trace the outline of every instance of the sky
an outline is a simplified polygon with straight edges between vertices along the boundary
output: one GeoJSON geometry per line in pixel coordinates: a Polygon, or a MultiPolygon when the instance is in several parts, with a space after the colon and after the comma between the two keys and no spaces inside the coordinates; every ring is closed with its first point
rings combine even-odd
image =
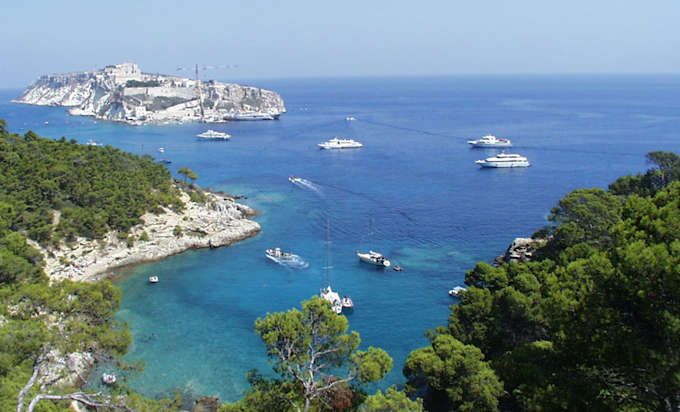
{"type": "Polygon", "coordinates": [[[239,65],[235,68],[202,73],[202,78],[346,77],[353,76],[429,76],[471,74],[680,73],[680,0],[581,0],[559,1],[533,0],[411,0],[273,1],[263,0],[223,1],[123,0],[110,1],[24,0],[4,2],[0,12],[0,88],[22,88],[42,74],[84,71],[126,61],[134,61],[146,72],[178,74],[177,67],[195,65],[239,65]]]}

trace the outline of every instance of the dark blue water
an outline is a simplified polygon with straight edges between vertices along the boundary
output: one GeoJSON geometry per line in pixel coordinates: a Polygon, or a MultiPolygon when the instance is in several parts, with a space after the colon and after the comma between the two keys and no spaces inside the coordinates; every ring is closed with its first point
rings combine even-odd
{"type": "Polygon", "coordinates": [[[65,115],[63,109],[6,104],[18,91],[1,92],[0,114],[14,131],[32,130],[54,139],[64,135],[82,142],[93,139],[128,151],[172,159],[171,170],[187,166],[199,174],[198,184],[248,197],[244,202],[260,210],[261,235],[227,248],[186,252],[157,263],[128,268],[119,284],[124,293],[119,318],[129,323],[135,340],[127,359],[145,359],[146,371],[131,385],[151,396],[178,388],[203,394],[217,394],[224,400],[237,400],[247,386],[245,375],[250,368],[268,369],[264,348],[252,329],[255,318],[296,306],[328,284],[353,298],[357,308],[349,317],[350,327],[361,334],[363,347],[378,346],[388,350],[396,364],[382,386],[404,382],[400,371],[409,352],[426,344],[424,330],[446,323],[451,300],[446,291],[463,281],[465,271],[477,261],[492,261],[515,237],[528,236],[545,224],[546,213],[563,195],[578,187],[605,187],[620,175],[642,172],[648,167],[643,156],[654,149],[680,152],[680,76],[472,77],[446,78],[261,80],[253,83],[280,92],[289,110],[279,121],[233,123],[210,127],[233,134],[229,142],[203,142],[193,136],[207,128],[199,124],[133,127],[65,115]],[[470,149],[464,140],[490,133],[514,140],[514,152],[526,155],[534,165],[528,169],[480,170],[473,162],[497,151],[470,149]],[[264,250],[273,246],[293,251],[311,264],[307,270],[293,270],[276,265],[264,258],[264,250]],[[355,249],[381,251],[405,269],[401,272],[377,270],[357,262],[355,249]],[[362,150],[320,151],[315,145],[336,135],[363,141],[362,150]],[[292,173],[314,183],[305,188],[287,182],[292,173]],[[150,274],[159,274],[161,282],[150,287],[145,281],[150,274]],[[327,257],[333,268],[325,273],[327,257]]]}

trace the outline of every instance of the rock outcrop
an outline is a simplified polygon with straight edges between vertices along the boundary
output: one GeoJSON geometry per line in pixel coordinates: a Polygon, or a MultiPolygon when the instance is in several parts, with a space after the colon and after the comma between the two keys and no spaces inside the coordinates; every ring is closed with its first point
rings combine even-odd
{"type": "Polygon", "coordinates": [[[63,106],[73,107],[68,112],[74,115],[85,115],[107,120],[118,121],[133,124],[182,122],[187,121],[222,122],[231,120],[274,119],[286,111],[282,97],[275,92],[254,87],[213,81],[203,82],[198,80],[158,74],[143,73],[135,63],[125,63],[106,67],[100,70],[42,76],[13,102],[40,105],[63,106]]]}
{"type": "Polygon", "coordinates": [[[520,238],[516,238],[509,246],[504,254],[497,257],[494,261],[494,265],[499,266],[504,263],[512,261],[521,262],[525,262],[531,260],[536,250],[545,245],[546,240],[544,239],[520,238]]]}
{"type": "Polygon", "coordinates": [[[184,211],[178,212],[168,209],[160,214],[148,213],[142,216],[143,223],[130,229],[128,239],[120,239],[117,233],[108,233],[103,239],[95,240],[80,238],[68,244],[62,243],[59,248],[50,247],[46,249],[34,242],[30,244],[42,252],[45,263],[45,273],[53,280],[67,279],[78,280],[95,280],[105,276],[111,269],[145,261],[159,260],[189,249],[226,246],[259,233],[261,229],[258,223],[247,218],[257,214],[253,209],[235,202],[230,197],[212,193],[207,193],[208,200],[203,203],[192,202],[187,194],[182,192],[182,200],[186,206],[184,211]]]}

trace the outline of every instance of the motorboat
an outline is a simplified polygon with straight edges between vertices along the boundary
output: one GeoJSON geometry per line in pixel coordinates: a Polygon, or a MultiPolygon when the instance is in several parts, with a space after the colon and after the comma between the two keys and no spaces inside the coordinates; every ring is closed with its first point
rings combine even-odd
{"type": "Polygon", "coordinates": [[[278,119],[279,115],[277,114],[273,114],[265,112],[249,111],[239,111],[233,114],[233,120],[247,121],[260,120],[273,120],[278,119]]]}
{"type": "Polygon", "coordinates": [[[342,300],[341,301],[342,308],[345,309],[349,310],[354,308],[354,303],[350,296],[343,296],[342,300]]]}
{"type": "Polygon", "coordinates": [[[333,311],[337,314],[341,314],[343,308],[342,304],[342,300],[337,292],[332,290],[330,285],[326,288],[321,290],[320,295],[321,298],[331,303],[331,307],[333,311]]]}
{"type": "Polygon", "coordinates": [[[155,276],[150,276],[148,279],[150,283],[158,283],[159,281],[159,280],[158,276],[153,275],[155,276]]]}
{"type": "Polygon", "coordinates": [[[160,162],[164,164],[170,164],[173,162],[169,159],[165,158],[166,159],[162,159],[158,162],[160,162]]]}
{"type": "Polygon", "coordinates": [[[393,265],[393,270],[396,271],[401,271],[404,269],[400,266],[396,265],[394,267],[393,265]]]}
{"type": "Polygon", "coordinates": [[[357,119],[353,116],[347,116],[345,120],[348,121],[353,121],[357,119]]]}
{"type": "Polygon", "coordinates": [[[163,147],[159,147],[161,148],[158,148],[158,152],[163,153],[165,152],[165,149],[163,147]]]}
{"type": "Polygon", "coordinates": [[[302,183],[302,178],[298,177],[294,175],[290,175],[288,179],[291,183],[302,183]]]}
{"type": "Polygon", "coordinates": [[[227,134],[227,133],[215,131],[211,129],[197,135],[197,137],[206,139],[219,140],[227,140],[231,138],[231,135],[227,134]]]}
{"type": "Polygon", "coordinates": [[[116,383],[117,379],[115,375],[116,374],[110,373],[112,374],[103,373],[101,378],[103,383],[107,385],[112,385],[116,383]]]}
{"type": "Polygon", "coordinates": [[[512,147],[511,140],[503,138],[498,138],[492,135],[487,135],[477,140],[469,140],[467,143],[472,145],[472,147],[479,148],[510,147],[512,147]]]}
{"type": "Polygon", "coordinates": [[[320,148],[328,150],[333,149],[358,148],[362,147],[364,145],[359,142],[352,139],[342,139],[335,137],[325,142],[319,143],[318,145],[320,148]]]}
{"type": "Polygon", "coordinates": [[[89,139],[86,144],[88,146],[103,146],[101,145],[103,144],[99,143],[93,139],[89,139]]]}
{"type": "Polygon", "coordinates": [[[448,291],[448,294],[453,297],[459,297],[462,293],[463,292],[467,290],[465,288],[460,286],[457,286],[452,289],[448,291]]]}
{"type": "Polygon", "coordinates": [[[281,250],[281,248],[275,248],[273,249],[267,249],[265,255],[266,253],[266,257],[275,261],[278,263],[280,259],[292,258],[292,257],[297,255],[281,250]]]}
{"type": "Polygon", "coordinates": [[[475,163],[485,168],[500,168],[523,167],[527,167],[531,166],[531,164],[526,157],[518,154],[511,154],[501,153],[495,156],[487,158],[483,160],[477,160],[475,163]]]}
{"type": "Polygon", "coordinates": [[[391,262],[381,254],[371,250],[367,253],[362,253],[356,250],[356,253],[360,260],[366,263],[372,264],[377,266],[386,267],[390,267],[391,262]]]}

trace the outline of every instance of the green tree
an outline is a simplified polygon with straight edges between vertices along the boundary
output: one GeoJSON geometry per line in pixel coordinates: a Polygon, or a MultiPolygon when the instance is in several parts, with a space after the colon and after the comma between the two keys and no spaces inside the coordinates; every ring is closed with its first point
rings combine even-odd
{"type": "Polygon", "coordinates": [[[412,400],[403,392],[397,390],[394,386],[387,389],[384,394],[379,389],[375,395],[367,397],[358,410],[360,412],[423,412],[423,403],[421,399],[412,400]]]}
{"type": "Polygon", "coordinates": [[[343,316],[338,316],[332,311],[328,302],[318,297],[302,302],[302,310],[292,309],[286,312],[268,314],[264,319],[258,318],[255,323],[256,333],[261,336],[274,369],[288,389],[287,393],[278,395],[295,410],[307,412],[316,403],[333,401],[324,397],[339,387],[354,381],[361,382],[373,382],[382,379],[392,367],[392,360],[385,351],[371,347],[366,351],[357,351],[360,340],[359,334],[355,332],[348,333],[348,320],[343,316]]]}
{"type": "Polygon", "coordinates": [[[433,338],[430,347],[421,348],[413,352],[408,356],[403,372],[408,380],[407,387],[410,392],[415,392],[426,387],[426,408],[430,411],[447,411],[451,410],[468,411],[498,411],[499,398],[503,395],[503,386],[492,368],[484,360],[484,356],[478,348],[470,345],[466,345],[449,335],[443,334],[433,338]]]}
{"type": "Polygon", "coordinates": [[[187,183],[186,179],[188,178],[192,180],[193,181],[197,179],[198,179],[198,175],[195,172],[188,168],[179,168],[178,173],[184,176],[184,182],[187,183]]]}

